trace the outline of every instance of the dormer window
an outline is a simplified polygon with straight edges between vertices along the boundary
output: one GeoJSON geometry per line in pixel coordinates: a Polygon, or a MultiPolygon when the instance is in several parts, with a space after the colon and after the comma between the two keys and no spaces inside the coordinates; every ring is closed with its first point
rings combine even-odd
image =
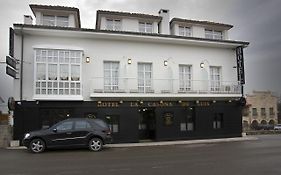
{"type": "Polygon", "coordinates": [[[63,16],[47,15],[43,15],[43,25],[52,26],[68,27],[69,25],[69,20],[68,16],[63,16]]]}
{"type": "Polygon", "coordinates": [[[121,31],[121,20],[117,19],[106,19],[106,29],[108,30],[121,31]]]}
{"type": "Polygon", "coordinates": [[[152,23],[143,22],[139,22],[139,32],[144,33],[152,33],[153,31],[152,27],[152,23]]]}
{"type": "Polygon", "coordinates": [[[207,29],[205,29],[205,38],[211,39],[215,39],[222,40],[223,39],[223,35],[222,31],[213,30],[207,29]]]}
{"type": "Polygon", "coordinates": [[[191,28],[189,27],[179,26],[179,35],[181,36],[185,36],[190,37],[191,35],[191,28]]]}

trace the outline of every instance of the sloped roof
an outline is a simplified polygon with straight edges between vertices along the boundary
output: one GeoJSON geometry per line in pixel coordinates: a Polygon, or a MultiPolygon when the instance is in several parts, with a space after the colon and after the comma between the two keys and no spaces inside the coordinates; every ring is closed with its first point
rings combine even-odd
{"type": "Polygon", "coordinates": [[[171,25],[174,22],[180,22],[185,23],[198,24],[203,25],[214,26],[223,27],[227,29],[231,29],[233,26],[229,24],[220,23],[208,21],[193,20],[187,19],[177,18],[173,18],[170,22],[171,25]]]}
{"type": "Polygon", "coordinates": [[[110,15],[116,15],[130,17],[143,18],[156,19],[160,20],[163,18],[160,16],[151,15],[147,14],[137,13],[124,12],[114,11],[98,10],[97,13],[97,15],[103,14],[110,15]]]}
{"type": "Polygon", "coordinates": [[[39,25],[19,24],[14,24],[14,27],[24,27],[31,28],[44,29],[57,30],[76,31],[86,32],[101,33],[108,33],[132,35],[144,36],[148,36],[165,38],[182,39],[198,41],[207,41],[219,43],[224,43],[239,44],[244,46],[245,47],[246,47],[251,43],[243,41],[228,40],[210,39],[206,38],[188,37],[184,36],[170,35],[155,33],[145,33],[126,31],[122,31],[102,30],[95,29],[79,28],[62,27],[58,26],[45,26],[39,25]]]}

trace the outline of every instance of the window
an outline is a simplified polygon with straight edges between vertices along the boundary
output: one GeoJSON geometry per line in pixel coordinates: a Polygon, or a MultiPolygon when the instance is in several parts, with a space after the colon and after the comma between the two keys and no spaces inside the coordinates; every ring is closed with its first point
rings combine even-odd
{"type": "Polygon", "coordinates": [[[179,35],[182,36],[189,36],[187,37],[191,36],[191,29],[192,28],[188,27],[179,26],[179,35]]]}
{"type": "Polygon", "coordinates": [[[218,31],[214,30],[205,29],[205,38],[211,39],[215,39],[222,40],[223,39],[223,35],[222,31],[218,31]]]}
{"type": "Polygon", "coordinates": [[[69,20],[68,16],[61,16],[47,15],[43,15],[43,25],[51,26],[55,26],[68,27],[69,25],[69,20]]]}
{"type": "Polygon", "coordinates": [[[35,79],[35,94],[38,95],[81,95],[81,77],[80,73],[81,61],[82,54],[81,51],[63,50],[45,49],[36,49],[35,60],[35,70],[36,74],[35,79]]]}
{"type": "Polygon", "coordinates": [[[216,113],[213,120],[213,129],[221,129],[223,126],[223,114],[221,113],[216,113]]]}
{"type": "Polygon", "coordinates": [[[152,91],[152,64],[150,63],[138,63],[138,91],[144,93],[148,93],[152,91]]]}
{"type": "Polygon", "coordinates": [[[261,108],[261,114],[262,116],[266,116],[266,112],[265,108],[261,108]]]}
{"type": "Polygon", "coordinates": [[[121,29],[121,20],[117,19],[106,19],[106,29],[109,30],[120,31],[121,29]]]}
{"type": "Polygon", "coordinates": [[[192,78],[191,70],[191,66],[189,65],[179,65],[179,79],[180,91],[187,91],[191,90],[191,76],[192,78]]]}
{"type": "Polygon", "coordinates": [[[51,26],[55,26],[55,16],[47,15],[43,15],[43,25],[51,26]]]}
{"type": "Polygon", "coordinates": [[[76,130],[83,129],[91,128],[90,124],[86,121],[75,121],[75,123],[74,127],[76,130]]]}
{"type": "Polygon", "coordinates": [[[193,115],[190,114],[185,117],[185,121],[180,124],[180,127],[181,131],[194,131],[194,124],[195,120],[193,115]]]}
{"type": "Polygon", "coordinates": [[[72,121],[68,121],[66,122],[62,122],[64,123],[60,124],[56,127],[57,131],[64,131],[71,130],[73,125],[73,122],[72,121]]]}
{"type": "Polygon", "coordinates": [[[119,129],[119,116],[115,115],[108,115],[107,117],[106,115],[106,120],[112,132],[112,133],[116,133],[120,132],[119,129]]]}
{"type": "Polygon", "coordinates": [[[184,113],[186,114],[181,116],[183,117],[180,117],[181,122],[180,125],[180,130],[183,131],[194,131],[195,129],[195,114],[193,108],[194,107],[191,107],[188,109],[189,110],[184,113]]]}
{"type": "Polygon", "coordinates": [[[257,108],[252,108],[252,116],[257,116],[258,115],[257,110],[257,108]]]}
{"type": "Polygon", "coordinates": [[[153,27],[152,23],[140,22],[139,23],[139,32],[146,33],[152,33],[153,32],[153,28],[152,25],[153,27]]]}
{"type": "Polygon", "coordinates": [[[56,26],[67,27],[69,26],[69,23],[68,16],[57,16],[56,19],[56,26]]]}
{"type": "Polygon", "coordinates": [[[108,61],[104,62],[104,90],[110,91],[114,91],[120,89],[118,88],[119,80],[119,62],[115,62],[108,61]]]}
{"type": "Polygon", "coordinates": [[[274,112],[274,108],[270,108],[269,107],[270,115],[275,115],[274,112]]]}
{"type": "Polygon", "coordinates": [[[187,131],[193,131],[194,129],[194,117],[190,115],[188,115],[187,118],[187,131]]]}
{"type": "Polygon", "coordinates": [[[220,90],[221,82],[221,67],[214,66],[210,66],[210,90],[213,91],[218,91],[220,90]]]}

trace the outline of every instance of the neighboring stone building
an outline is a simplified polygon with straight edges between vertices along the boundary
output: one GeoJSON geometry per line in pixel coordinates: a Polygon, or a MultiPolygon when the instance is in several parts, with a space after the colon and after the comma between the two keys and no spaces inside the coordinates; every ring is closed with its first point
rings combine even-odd
{"type": "Polygon", "coordinates": [[[244,129],[255,128],[256,128],[260,125],[274,125],[278,123],[278,119],[277,115],[278,113],[277,109],[278,97],[274,96],[271,91],[253,91],[252,95],[247,95],[247,104],[244,111],[243,118],[243,123],[244,129]]]}
{"type": "Polygon", "coordinates": [[[278,123],[281,123],[281,97],[279,97],[278,106],[278,116],[277,114],[278,118],[278,123]]]}

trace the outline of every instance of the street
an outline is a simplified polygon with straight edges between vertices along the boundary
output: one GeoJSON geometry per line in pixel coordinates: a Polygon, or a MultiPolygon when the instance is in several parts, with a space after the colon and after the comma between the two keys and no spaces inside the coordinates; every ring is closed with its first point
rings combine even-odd
{"type": "Polygon", "coordinates": [[[281,135],[264,135],[258,136],[258,140],[254,141],[233,142],[227,143],[203,144],[164,146],[144,147],[124,148],[108,148],[99,153],[91,152],[86,149],[66,150],[53,150],[40,154],[34,154],[30,153],[26,150],[14,150],[0,149],[0,175],[29,175],[33,174],[50,175],[64,175],[68,174],[72,175],[81,174],[110,174],[135,175],[176,174],[201,175],[205,174],[212,175],[268,175],[281,175],[281,135]]]}

